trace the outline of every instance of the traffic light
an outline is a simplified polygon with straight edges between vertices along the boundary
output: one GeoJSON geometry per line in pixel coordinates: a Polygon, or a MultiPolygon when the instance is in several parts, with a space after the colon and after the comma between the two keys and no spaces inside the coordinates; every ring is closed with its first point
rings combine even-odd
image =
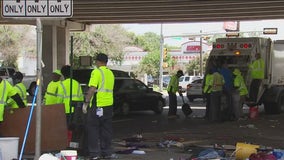
{"type": "Polygon", "coordinates": [[[163,53],[163,60],[166,60],[167,59],[168,49],[166,48],[164,48],[163,53]]]}
{"type": "Polygon", "coordinates": [[[162,64],[163,68],[167,68],[168,67],[168,63],[167,62],[163,62],[163,66],[162,64]]]}

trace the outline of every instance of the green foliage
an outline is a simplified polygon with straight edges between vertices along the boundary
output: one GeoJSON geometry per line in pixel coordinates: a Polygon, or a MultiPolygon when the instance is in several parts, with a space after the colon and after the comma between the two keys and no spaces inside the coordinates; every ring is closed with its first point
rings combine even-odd
{"type": "Polygon", "coordinates": [[[160,59],[160,52],[157,50],[149,53],[148,54],[148,55],[143,58],[139,65],[139,66],[136,71],[136,74],[142,73],[146,73],[146,74],[154,76],[152,77],[157,77],[159,73],[160,59]]]}
{"type": "MultiPolygon", "coordinates": [[[[131,34],[128,33],[122,26],[117,24],[113,25],[107,24],[109,25],[105,25],[104,24],[100,25],[95,25],[92,31],[90,32],[86,32],[74,33],[70,34],[74,37],[73,50],[73,51],[75,58],[73,59],[77,60],[79,56],[88,55],[95,57],[96,53],[104,53],[108,55],[111,60],[115,63],[119,65],[121,65],[122,62],[124,57],[123,49],[128,45],[131,43],[131,34]]],[[[75,62],[74,67],[80,67],[75,65],[79,63],[75,62]]]]}
{"type": "Polygon", "coordinates": [[[136,37],[135,42],[134,44],[138,46],[143,48],[144,50],[148,52],[152,52],[158,50],[160,50],[160,38],[162,38],[158,35],[152,32],[148,32],[144,34],[136,37]]]}
{"type": "MultiPolygon", "coordinates": [[[[199,74],[200,72],[200,58],[198,55],[198,57],[194,59],[191,61],[190,62],[187,66],[186,64],[186,72],[190,75],[199,74]]],[[[203,73],[206,65],[206,64],[209,54],[203,54],[203,65],[202,63],[203,69],[203,73]]]]}
{"type": "Polygon", "coordinates": [[[1,59],[3,60],[2,65],[5,66],[13,67],[17,68],[17,59],[19,54],[23,49],[24,48],[28,46],[24,43],[29,40],[24,40],[25,34],[27,34],[27,28],[26,28],[22,26],[16,26],[2,25],[4,26],[0,26],[0,47],[2,56],[1,59]]]}
{"type": "Polygon", "coordinates": [[[137,75],[146,73],[146,74],[154,76],[152,77],[156,77],[159,75],[160,61],[160,36],[152,32],[150,32],[144,33],[146,34],[136,36],[131,38],[134,39],[133,45],[143,48],[143,50],[147,51],[148,53],[142,60],[139,65],[135,69],[135,74],[137,75]]]}

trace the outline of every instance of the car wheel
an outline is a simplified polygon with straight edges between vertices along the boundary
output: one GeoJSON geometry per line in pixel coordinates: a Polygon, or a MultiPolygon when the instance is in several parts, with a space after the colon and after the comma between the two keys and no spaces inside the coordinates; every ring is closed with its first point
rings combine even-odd
{"type": "Polygon", "coordinates": [[[155,114],[161,114],[163,111],[164,104],[163,104],[162,100],[159,100],[157,104],[154,109],[155,114]]]}
{"type": "Polygon", "coordinates": [[[128,103],[123,103],[123,105],[121,107],[121,114],[124,115],[128,115],[130,111],[130,107],[128,103]]]}

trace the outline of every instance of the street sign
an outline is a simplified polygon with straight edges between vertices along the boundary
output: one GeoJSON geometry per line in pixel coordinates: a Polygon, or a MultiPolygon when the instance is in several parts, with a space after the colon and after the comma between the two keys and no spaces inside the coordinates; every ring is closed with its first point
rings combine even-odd
{"type": "Polygon", "coordinates": [[[278,28],[264,28],[263,30],[263,34],[277,34],[278,30],[278,28]]]}
{"type": "Polygon", "coordinates": [[[73,13],[73,0],[2,0],[2,16],[5,17],[72,17],[73,13]]]}

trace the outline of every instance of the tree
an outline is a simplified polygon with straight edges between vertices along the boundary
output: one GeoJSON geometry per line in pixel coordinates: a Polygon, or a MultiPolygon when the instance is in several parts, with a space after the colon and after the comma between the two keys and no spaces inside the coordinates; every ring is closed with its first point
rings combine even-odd
{"type": "Polygon", "coordinates": [[[135,42],[134,44],[138,46],[143,48],[145,51],[152,52],[158,50],[160,50],[160,39],[161,37],[155,33],[151,32],[147,32],[147,33],[142,34],[144,35],[138,36],[136,37],[135,42]]]}
{"type": "Polygon", "coordinates": [[[25,26],[20,26],[2,25],[4,26],[0,26],[0,45],[2,57],[3,62],[2,63],[3,66],[7,66],[17,68],[17,60],[19,53],[20,53],[25,50],[28,50],[34,53],[35,49],[34,45],[30,43],[32,40],[29,35],[31,27],[25,26]]]}
{"type": "MultiPolygon", "coordinates": [[[[190,75],[199,74],[200,72],[200,58],[198,55],[198,57],[194,59],[191,61],[190,62],[186,67],[186,72],[190,75]]],[[[205,54],[203,54],[203,68],[205,68],[206,64],[209,54],[207,53],[205,54]]],[[[203,70],[204,72],[204,69],[203,70]]]]}
{"type": "Polygon", "coordinates": [[[148,53],[148,55],[143,58],[139,65],[139,66],[136,71],[136,75],[143,73],[145,73],[149,75],[153,75],[151,76],[156,77],[159,75],[160,58],[160,53],[157,49],[156,51],[148,53]]]}
{"type": "MultiPolygon", "coordinates": [[[[147,32],[141,36],[137,36],[135,39],[134,45],[138,46],[142,48],[147,51],[148,51],[148,53],[136,69],[135,73],[143,74],[145,73],[154,77],[158,77],[159,73],[160,63],[160,38],[162,38],[158,35],[152,32],[147,32]]],[[[163,69],[170,72],[170,68],[176,64],[177,62],[173,59],[171,57],[169,53],[168,54],[168,55],[164,61],[165,62],[168,64],[168,67],[163,69]]],[[[176,49],[175,47],[166,45],[163,47],[168,49],[168,53],[172,48],[176,49]]]]}
{"type": "Polygon", "coordinates": [[[75,56],[75,60],[76,59],[80,56],[86,55],[93,56],[93,57],[98,53],[106,53],[113,62],[119,65],[122,63],[124,56],[123,50],[127,45],[131,43],[131,39],[129,34],[122,26],[117,24],[113,25],[107,25],[104,24],[100,25],[94,25],[92,31],[88,32],[72,33],[74,37],[74,48],[73,52],[75,56]]]}

